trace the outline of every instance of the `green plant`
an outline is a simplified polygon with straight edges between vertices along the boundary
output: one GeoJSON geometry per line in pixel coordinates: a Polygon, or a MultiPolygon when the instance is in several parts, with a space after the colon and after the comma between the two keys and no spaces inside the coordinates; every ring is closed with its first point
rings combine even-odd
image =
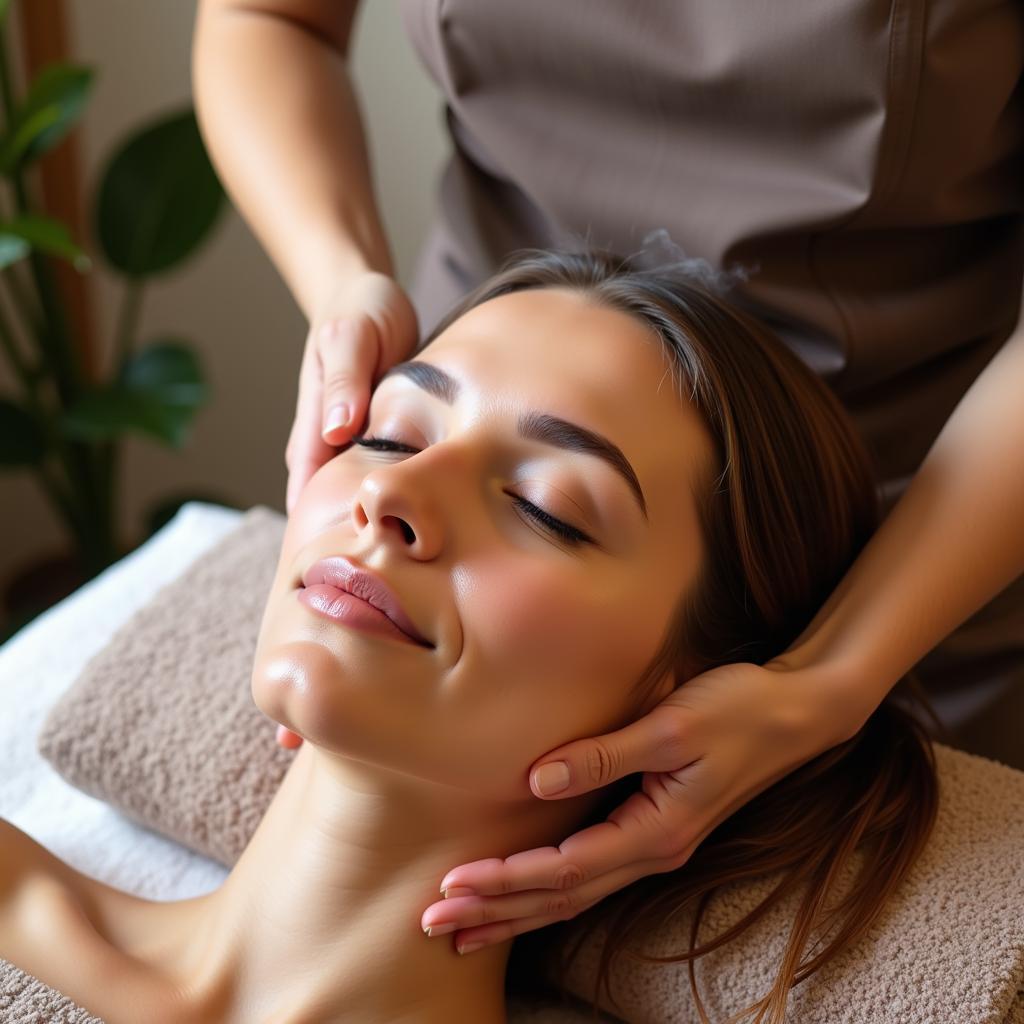
{"type": "MultiPolygon", "coordinates": [[[[119,445],[125,434],[138,433],[177,449],[187,440],[193,418],[208,396],[199,357],[189,343],[175,336],[159,336],[139,344],[135,337],[144,282],[186,260],[209,234],[224,204],[225,195],[206,154],[191,107],[173,112],[134,132],[108,160],[90,212],[96,244],[107,264],[125,280],[112,347],[113,359],[106,379],[88,380],[52,274],[51,258],[69,260],[80,273],[89,273],[92,262],[63,223],[34,211],[25,181],[32,164],[69,134],[84,108],[94,77],[93,69],[64,63],[48,64],[31,82],[23,99],[12,97],[5,31],[8,0],[0,0],[0,93],[4,123],[0,140],[0,178],[10,187],[0,226],[0,279],[8,302],[0,306],[0,347],[11,364],[20,393],[0,394],[0,470],[32,470],[66,526],[84,582],[122,556],[116,519],[119,445]]],[[[163,498],[150,516],[150,528],[168,516],[168,498],[163,498]]]]}

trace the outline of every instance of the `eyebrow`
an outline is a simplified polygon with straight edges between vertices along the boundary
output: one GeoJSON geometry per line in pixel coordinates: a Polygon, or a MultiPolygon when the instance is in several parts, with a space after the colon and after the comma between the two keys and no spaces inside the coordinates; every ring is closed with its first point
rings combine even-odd
{"type": "MultiPolygon", "coordinates": [[[[635,471],[619,447],[600,434],[553,415],[531,411],[520,416],[517,426],[520,437],[547,444],[572,452],[596,456],[612,467],[627,483],[637,501],[644,518],[648,518],[647,503],[635,471]]],[[[421,361],[407,361],[394,365],[382,376],[381,381],[398,376],[409,379],[420,388],[449,405],[453,405],[461,390],[461,385],[455,377],[433,364],[421,361]]]]}

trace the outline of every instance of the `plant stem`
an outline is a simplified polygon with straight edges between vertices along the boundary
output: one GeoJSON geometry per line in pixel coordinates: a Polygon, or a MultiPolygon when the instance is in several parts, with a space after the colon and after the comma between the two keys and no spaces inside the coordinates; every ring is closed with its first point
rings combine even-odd
{"type": "Polygon", "coordinates": [[[127,278],[116,329],[114,376],[119,378],[132,352],[132,342],[141,308],[142,286],[136,278],[127,278]]]}
{"type": "MultiPolygon", "coordinates": [[[[50,496],[72,534],[78,541],[81,549],[88,541],[90,530],[88,523],[83,522],[81,512],[76,506],[72,492],[63,486],[59,476],[51,473],[44,459],[34,467],[43,488],[50,496]]],[[[55,451],[66,468],[71,459],[66,439],[52,426],[52,420],[39,393],[38,383],[26,367],[23,377],[25,403],[32,412],[44,435],[47,452],[55,451]]],[[[10,337],[11,330],[0,307],[0,335],[6,344],[10,337]]],[[[13,360],[22,357],[12,355],[13,360]]]]}
{"type": "Polygon", "coordinates": [[[26,391],[35,389],[35,383],[29,366],[20,353],[15,343],[13,335],[4,321],[2,312],[0,312],[0,338],[4,349],[7,353],[16,372],[21,379],[26,391]]]}
{"type": "Polygon", "coordinates": [[[11,293],[14,303],[18,308],[21,315],[31,326],[32,336],[37,336],[43,327],[43,314],[36,299],[30,297],[23,284],[19,281],[17,272],[20,268],[18,264],[13,264],[4,269],[3,274],[11,293]]]}
{"type": "MultiPolygon", "coordinates": [[[[115,335],[114,380],[120,380],[132,353],[132,344],[141,310],[142,284],[138,279],[129,278],[126,282],[115,335]]],[[[110,525],[110,534],[116,541],[117,533],[117,478],[118,446],[114,441],[108,441],[99,446],[99,489],[103,503],[102,507],[106,520],[110,525]]]]}

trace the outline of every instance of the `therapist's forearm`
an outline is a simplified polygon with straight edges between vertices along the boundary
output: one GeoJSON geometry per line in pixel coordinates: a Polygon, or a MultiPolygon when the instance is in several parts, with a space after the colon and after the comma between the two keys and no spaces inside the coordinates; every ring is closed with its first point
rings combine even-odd
{"type": "Polygon", "coordinates": [[[1024,573],[1024,333],[1020,324],[961,399],[904,493],[809,626],[778,661],[793,669],[828,668],[822,677],[841,679],[852,729],[859,728],[898,680],[953,630],[1024,573]]]}
{"type": "Polygon", "coordinates": [[[343,274],[369,269],[394,276],[393,262],[376,207],[363,126],[345,55],[296,21],[254,10],[202,2],[198,9],[192,49],[192,75],[197,117],[210,157],[230,197],[275,264],[307,318],[312,320],[319,300],[343,274]]]}

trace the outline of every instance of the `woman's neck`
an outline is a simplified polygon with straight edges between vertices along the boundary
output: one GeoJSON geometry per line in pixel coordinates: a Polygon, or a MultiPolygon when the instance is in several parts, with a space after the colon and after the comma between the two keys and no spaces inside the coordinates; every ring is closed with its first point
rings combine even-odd
{"type": "Polygon", "coordinates": [[[478,795],[339,758],[307,744],[302,746],[257,830],[222,887],[198,902],[192,930],[183,940],[176,971],[187,1003],[221,1015],[216,1019],[355,1022],[359,1024],[464,1020],[502,1024],[505,1020],[503,987],[510,940],[460,957],[451,934],[430,938],[421,931],[420,918],[425,907],[441,898],[438,883],[457,864],[560,841],[581,811],[568,801],[547,803],[534,799],[523,776],[523,800],[513,803],[482,802],[478,795]]]}

